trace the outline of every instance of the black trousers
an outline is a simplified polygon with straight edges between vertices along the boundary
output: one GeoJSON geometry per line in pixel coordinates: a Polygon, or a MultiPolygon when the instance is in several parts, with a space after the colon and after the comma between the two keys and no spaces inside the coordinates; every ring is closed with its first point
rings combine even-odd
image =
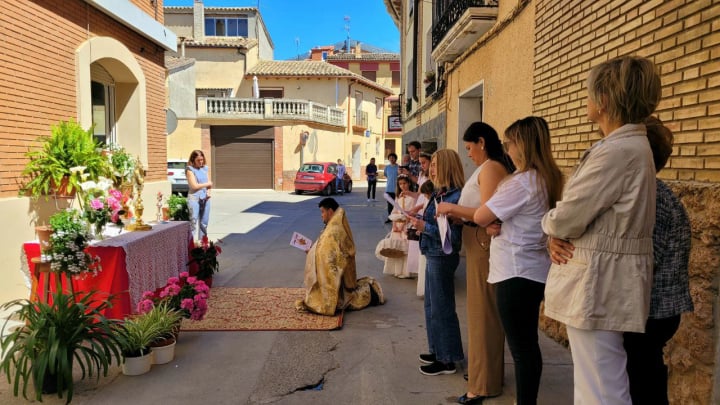
{"type": "MultiPolygon", "coordinates": [[[[393,205],[388,202],[387,205],[387,210],[389,216],[394,208],[393,205]]],[[[395,199],[396,195],[396,193],[392,192],[385,192],[390,196],[391,196],[393,200],[395,199]]]]}
{"type": "Polygon", "coordinates": [[[370,199],[370,198],[375,199],[375,195],[376,189],[377,180],[371,180],[373,181],[368,181],[368,187],[367,194],[367,198],[370,199]]]}
{"type": "Polygon", "coordinates": [[[519,277],[514,277],[495,284],[497,305],[502,324],[506,335],[506,339],[514,361],[516,381],[516,405],[536,405],[543,364],[538,339],[538,324],[540,304],[544,297],[545,284],[519,277]]]}
{"type": "Polygon", "coordinates": [[[645,333],[624,332],[624,345],[627,355],[627,369],[630,385],[630,393],[633,404],[668,405],[667,386],[668,372],[663,360],[663,348],[676,332],[680,323],[680,314],[672,317],[660,319],[648,319],[645,333]]]}

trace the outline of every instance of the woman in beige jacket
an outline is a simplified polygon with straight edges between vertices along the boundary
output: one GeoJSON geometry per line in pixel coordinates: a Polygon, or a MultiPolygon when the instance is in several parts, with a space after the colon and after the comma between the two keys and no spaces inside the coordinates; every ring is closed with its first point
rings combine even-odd
{"type": "Polygon", "coordinates": [[[545,291],[545,315],[566,324],[574,361],[575,403],[606,404],[631,404],[622,332],[643,332],[648,314],[653,262],[652,241],[655,213],[655,174],[651,151],[642,121],[655,110],[661,95],[660,79],[653,62],[641,57],[619,57],[601,64],[591,70],[588,79],[587,117],[598,124],[604,138],[585,152],[564,190],[562,200],[543,217],[542,228],[549,236],[569,241],[574,245],[573,257],[562,265],[554,256],[545,291]]]}

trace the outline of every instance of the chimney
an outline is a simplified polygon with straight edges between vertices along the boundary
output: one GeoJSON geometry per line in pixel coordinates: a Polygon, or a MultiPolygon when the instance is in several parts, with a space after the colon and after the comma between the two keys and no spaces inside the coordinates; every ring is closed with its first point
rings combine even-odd
{"type": "Polygon", "coordinates": [[[356,42],[355,51],[354,53],[357,55],[361,55],[361,44],[358,40],[358,42],[356,42]]]}
{"type": "Polygon", "coordinates": [[[193,6],[193,40],[197,42],[204,42],[204,35],[205,29],[204,25],[205,21],[204,16],[204,5],[202,0],[195,0],[193,6]]]}
{"type": "Polygon", "coordinates": [[[181,46],[181,57],[184,58],[185,58],[185,43],[186,37],[182,36],[181,36],[177,38],[180,40],[181,46]]]}

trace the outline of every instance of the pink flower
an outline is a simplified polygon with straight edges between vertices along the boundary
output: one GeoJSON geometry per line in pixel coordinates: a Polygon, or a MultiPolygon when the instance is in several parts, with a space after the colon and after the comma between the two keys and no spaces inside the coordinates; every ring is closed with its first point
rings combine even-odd
{"type": "Polygon", "coordinates": [[[121,192],[119,190],[115,189],[111,189],[107,192],[109,192],[110,196],[116,200],[121,201],[123,197],[121,192]]]}
{"type": "Polygon", "coordinates": [[[150,299],[154,298],[155,295],[153,291],[146,291],[142,294],[142,298],[145,299],[150,299]]]}
{"type": "Polygon", "coordinates": [[[186,282],[189,284],[195,284],[197,280],[197,278],[195,277],[187,277],[186,282]]]}
{"type": "Polygon", "coordinates": [[[170,277],[168,280],[168,284],[178,284],[179,282],[179,278],[177,277],[170,277]]]}
{"type": "Polygon", "coordinates": [[[143,299],[145,300],[140,301],[137,306],[137,312],[142,313],[146,313],[150,311],[154,306],[154,304],[152,300],[148,299],[143,299]]]}
{"type": "Polygon", "coordinates": [[[189,273],[187,272],[181,272],[179,275],[180,278],[187,278],[189,275],[189,273]]]}
{"type": "Polygon", "coordinates": [[[186,299],[182,299],[180,305],[181,308],[190,311],[192,311],[195,305],[195,304],[192,298],[184,298],[186,299]]]}
{"type": "Polygon", "coordinates": [[[104,208],[104,204],[103,203],[99,198],[94,198],[96,199],[92,199],[90,202],[91,207],[96,210],[100,210],[104,208]]]}

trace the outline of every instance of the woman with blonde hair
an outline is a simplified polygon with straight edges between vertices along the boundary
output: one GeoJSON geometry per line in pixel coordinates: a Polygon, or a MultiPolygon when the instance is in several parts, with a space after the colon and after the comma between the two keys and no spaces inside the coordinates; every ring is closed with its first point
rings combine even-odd
{"type": "MultiPolygon", "coordinates": [[[[537,335],[540,303],[543,299],[545,282],[550,264],[550,260],[545,248],[546,238],[542,231],[540,223],[543,216],[560,199],[562,188],[562,175],[552,156],[549,129],[544,119],[532,116],[514,122],[505,132],[505,143],[507,152],[517,169],[513,174],[501,182],[497,190],[486,203],[473,211],[473,222],[488,229],[494,236],[490,248],[490,265],[488,283],[494,284],[497,308],[515,365],[517,405],[536,404],[542,370],[542,359],[537,335]],[[502,220],[501,230],[496,224],[502,220]]],[[[439,213],[450,212],[458,209],[448,204],[441,204],[438,208],[439,213]]],[[[464,395],[458,402],[463,403],[480,403],[464,395]]]]}
{"type": "Polygon", "coordinates": [[[574,245],[573,257],[562,265],[558,251],[551,252],[553,262],[547,282],[545,308],[545,315],[566,324],[574,363],[575,403],[594,403],[631,404],[626,366],[627,356],[623,346],[623,332],[644,332],[649,310],[653,263],[653,230],[655,219],[656,186],[653,159],[643,122],[656,108],[661,96],[661,82],[655,66],[650,60],[640,57],[625,56],[612,59],[593,68],[588,77],[587,118],[599,126],[603,138],[583,154],[556,207],[546,214],[542,222],[543,229],[549,236],[567,241],[574,245]]]}
{"type": "Polygon", "coordinates": [[[429,353],[420,354],[419,359],[424,365],[420,367],[420,373],[427,375],[451,374],[456,372],[455,362],[464,360],[458,317],[456,312],[454,275],[459,263],[459,253],[461,246],[462,224],[452,224],[443,216],[436,217],[436,205],[444,201],[457,203],[464,183],[464,174],[459,155],[454,151],[447,148],[434,152],[430,166],[430,178],[435,187],[421,219],[408,214],[408,218],[420,235],[420,249],[426,258],[425,286],[424,305],[429,353]],[[445,232],[443,224],[447,224],[449,232],[445,232]]]}

